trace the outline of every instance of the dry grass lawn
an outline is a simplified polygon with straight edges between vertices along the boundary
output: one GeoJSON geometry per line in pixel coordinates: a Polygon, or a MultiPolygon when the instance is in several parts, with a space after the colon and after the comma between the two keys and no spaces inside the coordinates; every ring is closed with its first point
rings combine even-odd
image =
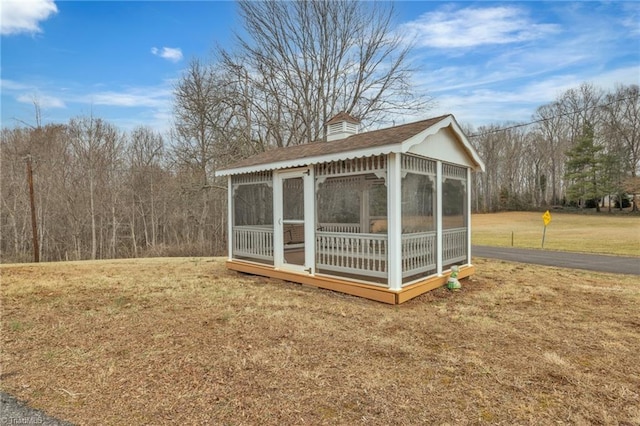
{"type": "MultiPolygon", "coordinates": [[[[552,220],[547,228],[544,248],[550,250],[623,255],[628,256],[640,256],[640,216],[635,215],[587,214],[574,214],[551,211],[552,220]]],[[[502,247],[511,247],[513,234],[513,246],[519,248],[541,248],[542,235],[544,227],[541,212],[505,212],[503,213],[481,214],[472,214],[472,244],[502,247]]]]}
{"type": "Polygon", "coordinates": [[[57,417],[82,425],[169,424],[299,425],[344,424],[640,424],[640,316],[640,288],[637,277],[593,273],[476,259],[478,273],[456,294],[441,288],[396,307],[335,293],[226,271],[223,258],[173,258],[1,266],[2,338],[2,389],[57,417]]]}

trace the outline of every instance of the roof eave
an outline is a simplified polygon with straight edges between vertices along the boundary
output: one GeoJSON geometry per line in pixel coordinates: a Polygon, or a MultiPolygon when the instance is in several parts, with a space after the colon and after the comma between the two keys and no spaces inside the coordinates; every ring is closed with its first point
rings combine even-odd
{"type": "Polygon", "coordinates": [[[214,172],[216,177],[220,177],[241,174],[286,169],[337,161],[388,154],[394,152],[402,152],[402,143],[397,143],[376,147],[359,149],[332,154],[309,157],[300,158],[292,160],[278,161],[250,166],[227,169],[214,172]]]}

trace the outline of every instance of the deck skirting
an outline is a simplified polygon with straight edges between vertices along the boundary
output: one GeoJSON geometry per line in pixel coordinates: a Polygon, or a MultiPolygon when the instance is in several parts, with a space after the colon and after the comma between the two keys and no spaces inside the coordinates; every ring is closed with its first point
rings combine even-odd
{"type": "MultiPolygon", "coordinates": [[[[233,259],[226,262],[228,269],[250,274],[268,277],[349,294],[389,304],[400,304],[445,284],[449,276],[448,270],[442,276],[432,276],[406,286],[399,291],[395,291],[382,286],[370,285],[346,278],[330,276],[305,274],[279,269],[269,265],[265,265],[247,261],[233,259]]],[[[475,273],[475,268],[472,264],[460,267],[458,278],[465,278],[475,273]]]]}

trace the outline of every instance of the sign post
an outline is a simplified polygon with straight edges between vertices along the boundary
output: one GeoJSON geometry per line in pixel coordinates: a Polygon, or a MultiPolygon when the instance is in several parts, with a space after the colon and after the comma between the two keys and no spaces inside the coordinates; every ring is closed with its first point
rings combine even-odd
{"type": "Polygon", "coordinates": [[[551,222],[551,215],[549,211],[547,210],[542,216],[543,221],[544,225],[543,231],[542,242],[542,248],[544,248],[544,244],[545,240],[546,232],[547,225],[551,222]]]}

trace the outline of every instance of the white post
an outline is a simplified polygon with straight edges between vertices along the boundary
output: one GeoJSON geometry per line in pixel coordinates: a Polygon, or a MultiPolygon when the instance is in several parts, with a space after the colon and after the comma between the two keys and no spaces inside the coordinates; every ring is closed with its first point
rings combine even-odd
{"type": "Polygon", "coordinates": [[[442,213],[443,209],[443,182],[442,171],[443,169],[441,161],[437,161],[436,166],[436,243],[437,248],[436,257],[436,270],[438,275],[441,276],[443,272],[443,225],[442,221],[443,215],[442,213]]]}
{"type": "Polygon", "coordinates": [[[234,217],[233,192],[232,177],[233,176],[229,175],[227,180],[228,184],[228,224],[227,228],[228,236],[228,259],[232,261],[233,255],[233,223],[234,217]]]}
{"type": "Polygon", "coordinates": [[[402,244],[401,187],[401,154],[397,153],[389,153],[388,158],[387,187],[387,225],[388,251],[387,256],[388,266],[387,270],[388,274],[388,285],[391,290],[401,290],[402,286],[402,244]]]}
{"type": "Polygon", "coordinates": [[[360,186],[361,184],[361,192],[360,221],[360,233],[369,233],[370,224],[369,199],[369,188],[364,179],[361,179],[360,186]]]}
{"type": "Polygon", "coordinates": [[[467,264],[472,265],[471,254],[471,187],[470,189],[471,181],[471,169],[467,167],[467,172],[466,176],[467,180],[466,184],[467,200],[467,204],[466,208],[467,218],[466,222],[467,232],[467,264]]]}
{"type": "Polygon", "coordinates": [[[276,171],[273,172],[273,214],[274,230],[273,241],[274,265],[276,268],[280,267],[284,264],[283,251],[284,240],[283,239],[283,227],[282,223],[283,215],[283,206],[282,200],[283,196],[282,187],[283,183],[280,174],[276,171]]]}
{"type": "Polygon", "coordinates": [[[310,166],[307,173],[303,178],[304,186],[304,218],[305,248],[305,266],[310,274],[315,274],[315,248],[316,238],[315,234],[316,230],[315,208],[315,171],[313,166],[310,166]]]}

